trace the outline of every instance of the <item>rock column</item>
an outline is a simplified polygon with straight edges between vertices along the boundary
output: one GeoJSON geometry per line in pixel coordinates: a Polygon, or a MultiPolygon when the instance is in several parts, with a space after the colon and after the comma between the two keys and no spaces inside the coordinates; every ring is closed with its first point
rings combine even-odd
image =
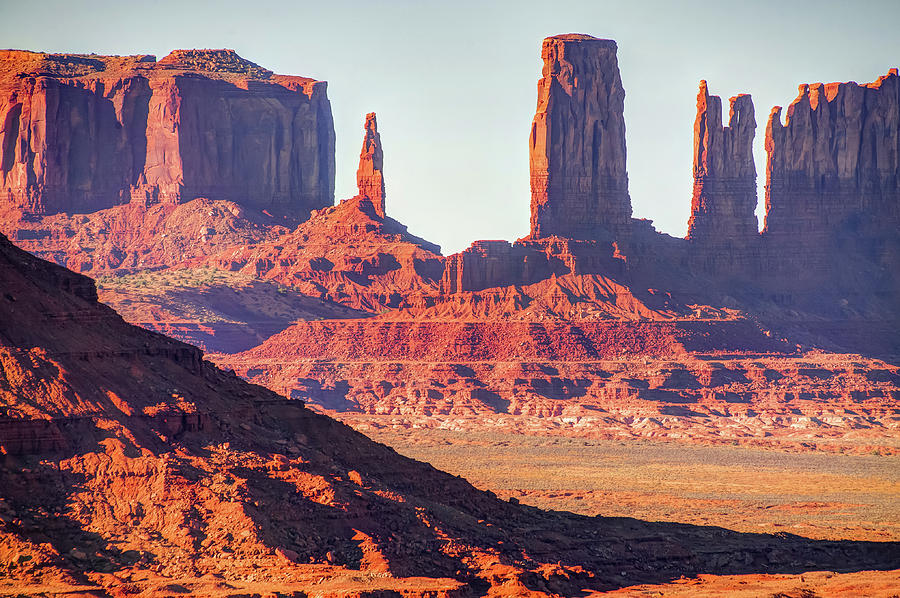
{"type": "Polygon", "coordinates": [[[625,95],[618,68],[616,42],[579,34],[568,34],[546,38],[542,45],[543,77],[538,83],[538,103],[530,134],[531,210],[531,238],[557,236],[578,239],[614,240],[628,237],[631,224],[631,207],[626,169],[625,127],[623,112],[625,95]]]}
{"type": "Polygon", "coordinates": [[[709,95],[706,81],[701,81],[697,101],[697,115],[694,127],[694,180],[691,213],[688,228],[688,239],[698,244],[724,246],[746,245],[758,237],[758,225],[755,213],[757,201],[755,168],[752,152],[752,146],[756,124],[751,96],[742,94],[730,99],[729,124],[723,128],[721,100],[718,96],[709,95]]]}
{"type": "Polygon", "coordinates": [[[371,200],[377,213],[382,217],[386,217],[385,206],[385,190],[383,174],[383,152],[380,137],[377,128],[376,113],[370,113],[366,115],[365,128],[365,134],[359,161],[359,166],[357,172],[357,183],[360,196],[371,200]]]}

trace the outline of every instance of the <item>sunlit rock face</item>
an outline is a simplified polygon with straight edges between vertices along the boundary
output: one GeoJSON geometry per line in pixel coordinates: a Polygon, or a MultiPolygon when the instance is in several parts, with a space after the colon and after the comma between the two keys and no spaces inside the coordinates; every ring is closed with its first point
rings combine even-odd
{"type": "Polygon", "coordinates": [[[631,208],[626,169],[625,126],[623,112],[625,94],[619,73],[615,42],[580,34],[569,34],[545,38],[542,48],[543,70],[538,85],[538,103],[530,134],[531,210],[531,237],[536,238],[556,236],[578,239],[616,238],[627,237],[630,229],[631,208]]]}
{"type": "Polygon", "coordinates": [[[383,175],[383,151],[377,127],[376,113],[367,114],[364,128],[365,132],[357,173],[357,181],[359,196],[371,199],[377,214],[382,217],[386,217],[385,206],[385,187],[383,175]]]}
{"type": "Polygon", "coordinates": [[[244,59],[231,50],[177,50],[157,62],[153,56],[110,56],[49,54],[19,51],[0,51],[0,195],[5,209],[34,214],[87,213],[125,203],[181,203],[199,197],[234,201],[253,208],[300,218],[334,201],[334,130],[326,83],[308,78],[278,75],[244,59]]]}
{"type": "MultiPolygon", "coordinates": [[[[900,225],[900,78],[896,68],[870,84],[845,83],[801,84],[799,95],[787,109],[783,124],[781,107],[773,108],[766,130],[767,170],[765,235],[770,258],[766,268],[806,280],[815,281],[835,277],[835,260],[853,255],[884,270],[896,272],[898,266],[896,231],[900,225]],[[777,256],[789,256],[789,261],[777,256]]],[[[849,270],[843,274],[842,286],[857,286],[849,270]]]]}

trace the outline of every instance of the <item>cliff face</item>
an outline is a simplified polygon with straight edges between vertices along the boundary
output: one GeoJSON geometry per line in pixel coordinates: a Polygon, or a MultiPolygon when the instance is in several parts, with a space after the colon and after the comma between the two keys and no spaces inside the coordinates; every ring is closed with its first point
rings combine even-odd
{"type": "Polygon", "coordinates": [[[766,232],[773,234],[826,229],[839,223],[852,213],[866,210],[893,218],[897,218],[900,192],[900,78],[896,68],[872,84],[840,83],[801,85],[799,97],[788,107],[785,124],[781,124],[781,107],[776,107],[771,113],[766,132],[766,147],[768,152],[766,202],[766,232]]]}
{"type": "Polygon", "coordinates": [[[476,241],[464,251],[448,256],[444,259],[445,266],[441,283],[441,291],[448,294],[484,290],[496,287],[533,284],[556,276],[592,274],[601,274],[614,276],[624,274],[624,261],[615,252],[615,245],[594,241],[551,237],[540,239],[521,239],[512,244],[502,240],[486,240],[476,241]]]}
{"type": "Polygon", "coordinates": [[[530,135],[531,209],[531,237],[537,238],[555,235],[579,239],[611,239],[627,236],[630,227],[631,207],[627,186],[623,89],[618,68],[615,42],[578,34],[547,37],[542,45],[543,77],[538,83],[538,103],[530,135]]]}
{"type": "Polygon", "coordinates": [[[19,51],[0,51],[0,197],[8,209],[37,214],[94,211],[133,201],[179,203],[198,197],[231,200],[256,209],[300,217],[333,202],[334,168],[334,130],[325,82],[275,74],[241,58],[231,50],[177,50],[157,63],[152,56],[117,57],[43,54],[19,51]]]}
{"type": "Polygon", "coordinates": [[[369,198],[375,207],[376,213],[383,218],[386,216],[385,207],[385,190],[383,174],[383,153],[380,136],[377,128],[376,113],[370,113],[366,115],[364,140],[360,155],[359,166],[357,172],[357,183],[360,196],[369,198]]]}
{"type": "Polygon", "coordinates": [[[798,97],[787,109],[785,124],[781,123],[781,107],[776,107],[771,113],[766,131],[767,171],[765,235],[771,256],[770,266],[789,275],[800,273],[804,279],[819,280],[834,276],[834,256],[861,255],[881,267],[895,270],[898,266],[896,232],[900,223],[900,78],[895,68],[872,84],[838,83],[802,85],[798,97]],[[779,255],[794,255],[795,259],[780,264],[779,255]]]}
{"type": "Polygon", "coordinates": [[[752,146],[756,125],[752,100],[749,95],[740,95],[730,99],[729,124],[723,127],[721,101],[719,97],[709,95],[705,81],[701,81],[697,101],[697,115],[694,127],[694,181],[688,239],[706,244],[746,244],[757,237],[757,220],[754,212],[757,203],[756,188],[756,174],[752,152],[752,146]]]}

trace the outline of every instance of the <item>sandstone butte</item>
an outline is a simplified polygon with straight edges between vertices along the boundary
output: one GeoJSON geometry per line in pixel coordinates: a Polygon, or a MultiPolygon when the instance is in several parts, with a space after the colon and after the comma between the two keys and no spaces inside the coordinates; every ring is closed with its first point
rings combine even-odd
{"type": "MultiPolygon", "coordinates": [[[[346,237],[338,223],[359,220],[361,211],[349,200],[300,226],[303,236],[287,235],[280,241],[209,257],[202,263],[291,284],[317,297],[377,313],[373,318],[297,322],[243,354],[221,347],[214,361],[290,397],[306,398],[358,424],[531,431],[602,438],[690,439],[695,442],[854,452],[882,450],[882,439],[896,437],[900,373],[896,366],[898,313],[896,267],[897,228],[891,212],[863,220],[865,204],[846,196],[837,215],[819,223],[827,228],[829,269],[813,270],[815,256],[786,250],[783,237],[755,232],[755,171],[749,152],[756,124],[749,95],[734,97],[728,126],[721,125],[721,102],[701,84],[695,133],[695,188],[690,238],[681,241],[653,232],[646,221],[632,220],[632,232],[609,242],[617,217],[598,209],[593,216],[605,233],[595,240],[542,235],[538,230],[518,242],[478,241],[465,251],[445,258],[424,252],[424,245],[389,243],[382,224],[371,218],[366,240],[346,237]],[[855,231],[854,247],[842,240],[855,231]]],[[[613,46],[565,35],[545,42],[545,74],[572,70],[560,56],[583,56],[584,50],[547,52],[548,47],[583,44],[608,58],[613,46]]],[[[851,86],[878,95],[872,105],[898,105],[893,72],[874,86],[851,86]]],[[[546,205],[573,206],[571,195],[533,197],[533,213],[546,214],[546,205]]],[[[883,113],[846,113],[847,120],[882,122],[883,113]]],[[[571,87],[549,85],[547,93],[574,94],[571,87]]],[[[605,113],[595,106],[590,118],[612,122],[605,113]]],[[[539,92],[538,117],[550,101],[539,92]]],[[[545,160],[570,161],[564,152],[545,160]]],[[[618,81],[617,69],[604,79],[618,81]]]]}
{"type": "Polygon", "coordinates": [[[244,205],[276,214],[305,218],[311,210],[333,203],[334,165],[334,130],[325,82],[302,77],[278,75],[244,59],[231,50],[176,50],[158,62],[150,55],[124,56],[68,55],[0,50],[0,192],[4,209],[39,215],[96,211],[124,204],[180,204],[199,196],[238,201],[244,205]]]}
{"type": "Polygon", "coordinates": [[[545,38],[541,52],[543,62],[542,78],[538,83],[538,104],[529,139],[532,199],[531,214],[531,235],[538,238],[552,236],[581,239],[615,238],[627,235],[630,228],[631,208],[627,185],[624,110],[625,93],[619,73],[616,42],[579,34],[569,34],[545,38]]]}
{"type": "Polygon", "coordinates": [[[26,254],[0,235],[0,360],[5,381],[0,390],[0,474],[0,590],[21,593],[201,594],[226,596],[236,591],[367,595],[378,592],[436,596],[512,595],[562,595],[670,580],[685,574],[793,570],[798,560],[813,569],[856,570],[895,566],[900,553],[896,543],[815,541],[788,535],[741,534],[723,529],[547,512],[501,500],[435,468],[404,457],[337,422],[210,365],[199,349],[125,323],[113,310],[99,303],[92,280],[26,254]]]}

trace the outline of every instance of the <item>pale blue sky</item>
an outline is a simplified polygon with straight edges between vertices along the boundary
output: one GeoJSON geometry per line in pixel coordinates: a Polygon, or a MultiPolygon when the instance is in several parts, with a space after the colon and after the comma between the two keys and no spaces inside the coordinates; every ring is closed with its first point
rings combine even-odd
{"type": "Polygon", "coordinates": [[[752,93],[757,115],[757,167],[762,185],[764,124],[773,105],[789,105],[802,81],[871,81],[900,63],[900,0],[699,2],[629,1],[534,1],[510,2],[444,1],[304,1],[202,2],[158,0],[78,1],[0,0],[0,46],[44,51],[113,54],[153,53],[160,58],[175,48],[226,47],[275,72],[327,79],[337,134],[337,199],[353,195],[365,112],[376,111],[384,147],[388,213],[409,226],[411,231],[442,245],[445,254],[462,249],[475,239],[502,238],[511,240],[527,234],[529,210],[527,139],[535,106],[542,37],[576,31],[617,40],[624,88],[630,187],[635,216],[653,219],[658,229],[680,237],[684,234],[690,206],[692,133],[698,82],[703,77],[727,107],[727,98],[738,93],[752,93]]]}

